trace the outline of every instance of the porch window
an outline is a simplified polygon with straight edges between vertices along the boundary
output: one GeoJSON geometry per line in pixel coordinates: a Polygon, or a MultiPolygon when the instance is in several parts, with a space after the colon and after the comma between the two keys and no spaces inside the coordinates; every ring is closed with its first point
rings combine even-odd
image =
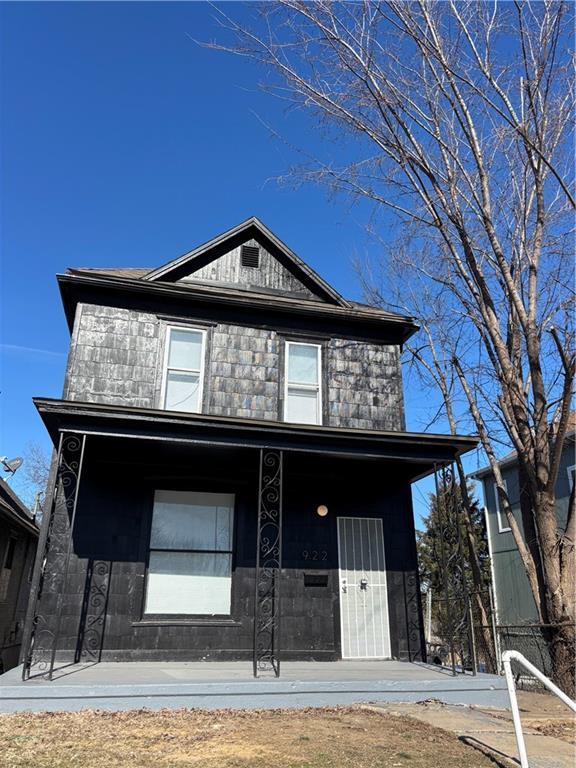
{"type": "Polygon", "coordinates": [[[169,327],[167,336],[163,390],[163,404],[165,409],[169,410],[196,413],[201,412],[202,400],[202,387],[205,351],[205,331],[201,330],[176,327],[169,327]]]}
{"type": "Polygon", "coordinates": [[[228,494],[156,491],[153,511],[145,608],[145,614],[164,615],[229,615],[231,607],[231,583],[234,495],[228,494]]]}
{"type": "Polygon", "coordinates": [[[286,342],[285,398],[284,419],[288,422],[310,424],[322,424],[322,411],[320,377],[321,365],[321,349],[320,345],[295,342],[286,342]]]}

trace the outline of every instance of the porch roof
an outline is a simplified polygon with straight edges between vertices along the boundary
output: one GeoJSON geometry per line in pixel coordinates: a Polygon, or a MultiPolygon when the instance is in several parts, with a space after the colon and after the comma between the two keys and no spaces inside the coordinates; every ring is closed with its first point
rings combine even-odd
{"type": "Polygon", "coordinates": [[[435,465],[445,465],[476,446],[477,438],[470,436],[453,436],[423,433],[364,430],[236,418],[152,409],[42,398],[35,398],[34,402],[56,446],[60,432],[66,431],[112,437],[155,440],[177,443],[206,444],[225,447],[266,448],[295,452],[391,460],[414,465],[411,479],[415,480],[433,471],[435,465]]]}

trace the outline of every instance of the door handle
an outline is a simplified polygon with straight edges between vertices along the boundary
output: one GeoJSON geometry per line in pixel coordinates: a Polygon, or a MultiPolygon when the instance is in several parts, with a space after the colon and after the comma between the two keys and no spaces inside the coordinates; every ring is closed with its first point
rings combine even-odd
{"type": "Polygon", "coordinates": [[[346,579],[343,579],[341,583],[342,592],[345,593],[347,593],[347,583],[346,579]]]}
{"type": "Polygon", "coordinates": [[[360,581],[360,589],[363,590],[367,590],[368,582],[368,580],[364,578],[363,577],[360,581]]]}

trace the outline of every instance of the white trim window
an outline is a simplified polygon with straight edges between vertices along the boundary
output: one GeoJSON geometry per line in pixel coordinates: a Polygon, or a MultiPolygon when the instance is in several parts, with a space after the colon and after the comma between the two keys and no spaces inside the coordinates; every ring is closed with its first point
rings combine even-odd
{"type": "Polygon", "coordinates": [[[574,488],[576,473],[576,464],[571,466],[567,467],[568,480],[569,484],[569,493],[572,493],[572,489],[574,488]]]}
{"type": "Polygon", "coordinates": [[[287,341],[285,349],[285,367],[284,420],[291,423],[322,424],[321,364],[321,345],[287,341]]]}
{"type": "Polygon", "coordinates": [[[169,491],[158,490],[155,494],[150,541],[146,591],[145,615],[230,615],[231,607],[232,555],[234,504],[234,494],[169,491]]]}
{"type": "MultiPolygon", "coordinates": [[[[493,485],[496,515],[498,524],[498,532],[503,533],[511,531],[511,529],[508,525],[508,522],[505,514],[500,508],[500,503],[497,485],[494,483],[493,485]]],[[[507,484],[506,480],[502,480],[507,493],[507,484]]]]}
{"type": "MultiPolygon", "coordinates": [[[[498,593],[495,570],[494,567],[494,560],[492,544],[491,524],[490,522],[491,518],[488,507],[484,504],[483,511],[487,534],[487,541],[490,567],[491,581],[493,593],[494,607],[496,621],[498,624],[498,593]]],[[[499,653],[497,650],[498,657],[499,659],[499,653]]]]}
{"type": "Polygon", "coordinates": [[[194,329],[177,326],[169,326],[167,330],[162,391],[162,407],[167,410],[197,413],[202,412],[202,403],[204,368],[206,340],[206,331],[199,329],[194,329]]]}

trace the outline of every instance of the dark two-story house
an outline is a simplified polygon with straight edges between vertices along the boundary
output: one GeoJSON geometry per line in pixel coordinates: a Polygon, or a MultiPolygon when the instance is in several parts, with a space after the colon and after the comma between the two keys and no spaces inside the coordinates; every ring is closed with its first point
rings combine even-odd
{"type": "Polygon", "coordinates": [[[62,400],[34,400],[54,444],[55,454],[35,575],[24,662],[28,672],[62,660],[253,660],[255,671],[278,668],[279,659],[423,659],[423,638],[410,484],[476,444],[472,438],[406,432],[400,359],[403,342],[417,330],[414,320],[344,299],[255,217],[176,259],[152,268],[71,269],[57,277],[72,339],[62,400]]]}

